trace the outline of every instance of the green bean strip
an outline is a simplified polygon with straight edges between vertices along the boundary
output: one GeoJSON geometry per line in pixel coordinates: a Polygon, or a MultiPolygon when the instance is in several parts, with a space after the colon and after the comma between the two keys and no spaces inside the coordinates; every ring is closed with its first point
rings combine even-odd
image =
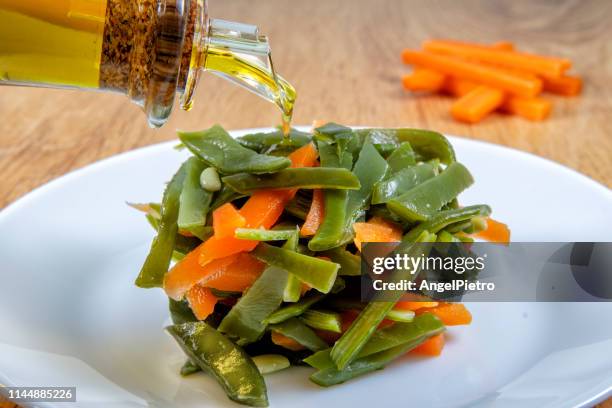
{"type": "Polygon", "coordinates": [[[321,300],[324,296],[320,294],[312,295],[303,298],[297,302],[287,306],[281,308],[271,314],[266,320],[267,323],[273,324],[280,323],[290,318],[299,316],[309,309],[312,305],[321,300]]]}
{"type": "Polygon", "coordinates": [[[223,178],[223,182],[236,191],[245,194],[249,194],[257,190],[264,189],[292,189],[296,188],[303,189],[360,189],[359,179],[348,170],[339,168],[305,167],[303,168],[293,168],[282,170],[270,175],[257,175],[245,173],[234,174],[223,178]]]}
{"type": "Polygon", "coordinates": [[[238,193],[230,187],[226,185],[222,185],[221,190],[215,193],[214,199],[210,206],[210,211],[213,211],[219,207],[229,202],[233,201],[246,195],[238,193]]]}
{"type": "Polygon", "coordinates": [[[440,133],[428,130],[400,128],[394,130],[397,137],[401,142],[409,142],[414,151],[418,154],[417,159],[423,161],[434,159],[438,159],[443,163],[447,165],[455,161],[455,152],[447,138],[440,133]]]}
{"type": "Polygon", "coordinates": [[[301,254],[284,249],[261,243],[251,254],[256,258],[266,263],[271,266],[281,268],[295,275],[302,281],[308,284],[312,287],[323,293],[328,293],[331,289],[337,276],[337,272],[339,268],[338,264],[321,259],[301,254]]]}
{"type": "Polygon", "coordinates": [[[269,266],[238,301],[224,318],[221,322],[218,329],[232,337],[238,339],[237,343],[242,345],[254,342],[262,335],[266,328],[265,319],[280,306],[284,289],[287,281],[287,271],[274,266],[269,266]]]}
{"type": "Polygon", "coordinates": [[[221,126],[216,125],[207,130],[195,132],[178,132],[179,138],[192,153],[209,165],[216,168],[221,174],[232,174],[244,172],[260,174],[265,173],[272,173],[281,170],[290,166],[291,162],[285,157],[278,157],[260,154],[241,145],[225,131],[221,126]]]}
{"type": "Polygon", "coordinates": [[[179,345],[192,361],[196,363],[200,368],[209,372],[223,388],[230,399],[240,403],[258,407],[268,406],[267,392],[264,379],[251,359],[243,350],[216,330],[203,322],[194,322],[171,326],[165,328],[175,339],[179,345]]]}
{"type": "Polygon", "coordinates": [[[261,241],[281,241],[286,240],[294,236],[297,230],[293,229],[273,230],[268,230],[259,228],[255,229],[243,228],[237,228],[235,232],[235,237],[239,239],[243,239],[261,241]]]}
{"type": "Polygon", "coordinates": [[[180,375],[184,377],[195,373],[198,372],[202,371],[200,367],[199,366],[188,359],[183,365],[180,370],[180,375]]]}
{"type": "MultiPolygon", "coordinates": [[[[302,283],[296,275],[292,273],[288,272],[287,282],[285,288],[283,292],[283,302],[297,302],[300,298],[302,290],[302,283]]],[[[297,226],[292,230],[293,234],[292,235],[283,246],[283,248],[294,252],[298,251],[299,235],[299,229],[297,226]]]]}
{"type": "MultiPolygon", "coordinates": [[[[388,294],[389,301],[375,301],[368,303],[348,329],[335,344],[331,352],[331,357],[338,369],[343,369],[352,361],[366,343],[378,325],[392,308],[402,294],[396,290],[388,294]]],[[[426,249],[423,244],[416,243],[408,245],[401,245],[394,253],[404,253],[411,257],[418,257],[426,255],[426,249]]],[[[402,280],[414,280],[420,271],[415,269],[414,273],[403,270],[397,270],[391,276],[392,281],[398,282],[402,280]]],[[[426,237],[430,237],[426,230],[417,237],[418,242],[426,237]]]]}
{"type": "Polygon", "coordinates": [[[387,202],[387,207],[392,211],[404,219],[410,222],[414,222],[427,220],[434,216],[440,210],[442,206],[455,198],[460,193],[472,184],[474,180],[468,170],[461,164],[457,162],[453,162],[439,175],[429,179],[411,189],[405,193],[392,199],[387,202]]]}
{"type": "Polygon", "coordinates": [[[400,146],[391,153],[387,159],[390,171],[393,174],[398,172],[408,167],[412,166],[416,164],[415,153],[411,146],[409,142],[402,142],[400,146]]]}
{"type": "Polygon", "coordinates": [[[261,374],[267,374],[279,371],[289,367],[290,366],[290,362],[285,356],[277,354],[265,354],[252,357],[252,359],[261,374]]]}
{"type": "Polygon", "coordinates": [[[318,310],[308,309],[300,316],[300,320],[301,320],[307,325],[313,328],[318,329],[325,330],[337,333],[341,333],[341,319],[339,314],[334,312],[322,310],[318,310]]]}
{"type": "Polygon", "coordinates": [[[270,148],[272,148],[279,144],[290,147],[298,148],[308,143],[312,140],[312,135],[292,128],[288,136],[284,136],[281,130],[277,130],[273,132],[248,134],[235,139],[243,146],[261,153],[270,148]]]}
{"type": "Polygon", "coordinates": [[[348,191],[344,210],[340,208],[344,201],[336,198],[333,203],[333,208],[331,203],[328,213],[328,200],[326,191],[325,210],[326,216],[321,226],[309,243],[309,249],[316,251],[327,250],[344,244],[352,240],[354,233],[352,226],[355,221],[364,216],[365,210],[369,205],[373,186],[384,178],[388,167],[386,162],[371,143],[365,143],[353,170],[361,185],[360,190],[348,191]],[[338,217],[343,214],[343,218],[338,217]]]}
{"type": "Polygon", "coordinates": [[[180,196],[180,203],[178,217],[178,228],[198,235],[206,223],[206,218],[212,199],[213,194],[203,189],[200,184],[200,176],[206,167],[204,163],[195,157],[192,157],[186,161],[186,173],[180,196]]]}
{"type": "Polygon", "coordinates": [[[405,168],[397,172],[391,177],[376,183],[373,190],[372,203],[377,204],[386,203],[391,199],[409,191],[416,186],[436,176],[437,172],[437,165],[430,163],[422,163],[412,167],[405,168]]]}
{"type": "Polygon", "coordinates": [[[176,238],[178,230],[177,222],[179,210],[180,197],[182,186],[186,176],[186,163],[184,163],[167,186],[163,196],[161,211],[161,218],[158,223],[158,233],[151,245],[150,251],[135,282],[136,286],[143,288],[161,287],[163,283],[163,278],[168,270],[172,257],[176,238]]]}
{"type": "Polygon", "coordinates": [[[297,318],[292,318],[277,324],[269,325],[270,329],[292,339],[312,351],[317,351],[322,350],[328,347],[327,343],[317,336],[315,332],[297,318]]]}
{"type": "Polygon", "coordinates": [[[475,205],[457,209],[442,211],[437,214],[429,220],[418,225],[404,235],[401,245],[409,245],[417,240],[418,237],[425,231],[429,231],[433,233],[437,233],[448,225],[467,220],[477,216],[485,217],[490,215],[491,211],[490,207],[486,205],[475,205]]]}
{"type": "MultiPolygon", "coordinates": [[[[405,323],[397,323],[374,332],[372,336],[358,354],[356,358],[359,359],[407,343],[423,340],[440,333],[445,330],[445,326],[437,317],[430,313],[425,313],[414,318],[413,322],[405,323]]],[[[330,356],[331,347],[313,354],[302,361],[318,369],[323,369],[335,366],[330,356]]]]}
{"type": "Polygon", "coordinates": [[[340,265],[340,270],[339,268],[338,274],[342,276],[357,276],[361,275],[361,260],[360,256],[354,254],[342,248],[335,248],[321,253],[322,256],[330,258],[331,261],[336,263],[340,265]]]}

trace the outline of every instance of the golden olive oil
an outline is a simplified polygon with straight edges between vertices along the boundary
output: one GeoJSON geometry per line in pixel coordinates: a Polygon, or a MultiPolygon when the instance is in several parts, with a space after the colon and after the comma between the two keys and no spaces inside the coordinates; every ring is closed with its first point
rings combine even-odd
{"type": "Polygon", "coordinates": [[[0,84],[7,82],[18,84],[57,86],[70,86],[86,88],[98,88],[99,70],[105,20],[106,0],[0,0],[0,84]]]}
{"type": "Polygon", "coordinates": [[[208,47],[206,54],[204,66],[205,70],[211,71],[233,80],[241,84],[248,84],[248,88],[263,96],[277,105],[282,113],[282,130],[285,136],[289,134],[292,115],[296,96],[296,92],[292,85],[275,73],[273,66],[269,72],[262,68],[257,64],[246,60],[239,57],[230,51],[222,48],[208,47]]]}

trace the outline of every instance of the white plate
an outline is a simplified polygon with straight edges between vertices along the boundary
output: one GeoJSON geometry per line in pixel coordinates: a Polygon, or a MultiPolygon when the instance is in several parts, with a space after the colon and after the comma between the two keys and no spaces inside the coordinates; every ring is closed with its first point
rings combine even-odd
{"type": "MultiPolygon", "coordinates": [[[[174,151],[170,142],[126,153],[67,175],[27,195],[0,213],[0,384],[27,386],[77,386],[78,407],[172,407],[233,406],[213,380],[200,373],[183,380],[176,372],[185,358],[162,328],[169,322],[165,295],[159,290],[142,290],[132,285],[153,235],[143,216],[125,205],[125,201],[158,201],[165,183],[188,153],[174,151]]],[[[435,359],[406,358],[383,370],[326,390],[308,382],[308,368],[295,368],[265,377],[272,407],[350,406],[477,407],[563,407],[590,406],[612,392],[612,304],[487,303],[470,305],[474,318],[473,326],[450,328],[450,341],[442,356],[435,359]]],[[[511,224],[514,241],[612,241],[612,191],[573,171],[537,157],[498,146],[453,137],[458,157],[473,173],[477,183],[462,196],[462,203],[490,203],[495,217],[511,224]]]]}

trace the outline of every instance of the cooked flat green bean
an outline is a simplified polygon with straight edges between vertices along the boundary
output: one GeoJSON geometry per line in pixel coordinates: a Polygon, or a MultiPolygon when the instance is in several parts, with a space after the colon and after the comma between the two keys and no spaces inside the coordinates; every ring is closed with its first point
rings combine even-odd
{"type": "Polygon", "coordinates": [[[273,324],[280,323],[290,318],[299,316],[309,309],[312,305],[321,300],[324,296],[320,294],[316,294],[305,297],[301,299],[295,303],[280,308],[274,312],[266,319],[267,323],[273,324]]]}
{"type": "Polygon", "coordinates": [[[181,377],[182,376],[188,376],[197,372],[198,372],[202,371],[200,367],[199,366],[188,359],[183,365],[180,370],[181,377]]]}
{"type": "Polygon", "coordinates": [[[391,199],[409,191],[416,186],[436,176],[437,172],[437,165],[430,163],[422,163],[415,166],[405,168],[397,172],[390,177],[379,182],[374,187],[372,201],[373,204],[378,204],[385,203],[391,199]]]}
{"type": "Polygon", "coordinates": [[[387,207],[392,211],[404,219],[408,221],[414,222],[427,220],[436,215],[443,205],[449,202],[473,183],[473,178],[467,169],[461,164],[457,162],[453,162],[440,174],[417,185],[403,194],[392,199],[387,202],[387,207]]]}
{"type": "Polygon", "coordinates": [[[301,254],[284,249],[261,243],[251,254],[256,258],[266,263],[271,266],[281,268],[295,275],[302,281],[308,284],[312,287],[323,293],[328,293],[331,289],[336,279],[337,273],[339,266],[338,264],[321,259],[301,254]]]}
{"type": "Polygon", "coordinates": [[[288,359],[284,356],[277,354],[265,354],[252,357],[252,359],[261,374],[267,374],[279,371],[289,367],[290,363],[288,359]]]}
{"type": "Polygon", "coordinates": [[[358,190],[349,191],[345,200],[337,199],[332,195],[333,201],[328,204],[327,191],[325,201],[325,219],[315,235],[309,243],[309,248],[314,251],[321,251],[340,246],[352,240],[354,235],[352,226],[355,221],[363,217],[370,202],[373,186],[385,177],[388,167],[386,162],[371,143],[365,143],[353,170],[354,175],[358,178],[361,186],[358,190]],[[343,214],[343,219],[335,218],[343,214]],[[345,209],[340,208],[344,201],[345,209]]]}
{"type": "MultiPolygon", "coordinates": [[[[425,313],[414,318],[413,322],[405,323],[397,323],[374,332],[372,336],[357,355],[357,359],[361,358],[405,344],[417,341],[420,342],[445,330],[444,324],[435,316],[429,313],[425,313]]],[[[313,354],[302,361],[318,369],[323,369],[331,367],[335,367],[330,355],[331,347],[313,354]]]]}
{"type": "Polygon", "coordinates": [[[233,338],[237,338],[237,343],[241,345],[247,344],[256,341],[264,332],[266,327],[265,320],[271,313],[277,309],[282,302],[283,293],[287,280],[287,271],[270,265],[238,301],[221,322],[218,329],[233,338]]]}
{"type": "MultiPolygon", "coordinates": [[[[297,302],[300,298],[302,291],[302,283],[297,276],[292,273],[288,271],[287,282],[285,288],[283,292],[283,302],[297,302]]],[[[291,236],[287,240],[287,242],[283,245],[283,249],[295,252],[298,251],[299,237],[299,228],[295,227],[291,236]]]]}
{"type": "Polygon", "coordinates": [[[340,247],[338,247],[321,253],[321,256],[330,258],[331,261],[336,263],[340,265],[340,270],[339,268],[338,274],[342,276],[357,276],[361,275],[361,261],[360,256],[354,254],[340,247]]]}
{"type": "Polygon", "coordinates": [[[178,228],[177,222],[179,210],[180,196],[186,175],[186,170],[187,164],[184,163],[167,186],[163,197],[161,209],[161,218],[158,224],[158,232],[151,245],[150,251],[135,282],[136,286],[143,288],[161,287],[163,283],[163,278],[168,270],[173,254],[178,228]]]}
{"type": "Polygon", "coordinates": [[[281,241],[286,240],[290,238],[295,235],[296,231],[295,229],[273,230],[268,230],[259,228],[255,229],[245,228],[237,228],[235,232],[235,237],[239,239],[243,239],[261,241],[281,241]]]}
{"type": "Polygon", "coordinates": [[[203,189],[200,184],[200,176],[204,170],[206,165],[194,156],[187,160],[185,169],[186,173],[182,188],[180,195],[180,203],[178,217],[178,229],[191,232],[195,230],[199,231],[206,223],[206,218],[212,198],[212,193],[203,189]]]}
{"type": "Polygon", "coordinates": [[[179,138],[193,154],[211,166],[216,168],[221,174],[232,174],[244,172],[259,174],[266,173],[272,173],[281,170],[290,166],[290,160],[284,157],[278,157],[260,154],[241,145],[225,131],[221,126],[216,125],[207,130],[195,132],[178,132],[179,138]]]}
{"type": "Polygon", "coordinates": [[[270,148],[272,148],[279,144],[295,148],[298,148],[308,143],[312,140],[312,135],[292,128],[288,136],[284,136],[282,130],[277,130],[273,132],[248,134],[237,138],[236,139],[241,145],[250,149],[255,150],[261,153],[270,148]]]}
{"type": "Polygon", "coordinates": [[[386,314],[385,318],[392,321],[401,322],[412,322],[415,316],[415,312],[414,311],[406,310],[396,310],[392,309],[386,314]]]}
{"type": "Polygon", "coordinates": [[[269,325],[270,329],[292,339],[312,351],[317,351],[322,350],[328,347],[327,343],[317,336],[314,331],[297,318],[291,318],[280,323],[269,325]]]}
{"type": "Polygon", "coordinates": [[[216,330],[203,322],[191,322],[167,327],[166,329],[175,339],[179,345],[192,361],[204,370],[208,371],[224,389],[228,397],[237,402],[251,406],[262,407],[268,406],[266,386],[262,376],[250,357],[239,347],[216,330]]]}
{"type": "Polygon", "coordinates": [[[415,165],[416,163],[415,153],[411,146],[409,142],[402,142],[400,146],[391,153],[387,159],[388,164],[390,173],[396,173],[408,167],[415,165]]]}
{"type": "Polygon", "coordinates": [[[418,225],[409,231],[402,239],[402,244],[408,245],[411,243],[416,242],[416,239],[425,231],[436,233],[448,225],[467,220],[477,216],[481,216],[485,217],[490,215],[491,211],[490,207],[486,205],[474,205],[457,209],[442,211],[437,214],[429,220],[418,225]]]}
{"type": "Polygon", "coordinates": [[[173,324],[180,324],[188,322],[193,322],[198,321],[188,304],[185,300],[181,301],[177,301],[169,297],[169,310],[171,318],[173,324]]]}
{"type": "Polygon", "coordinates": [[[305,324],[313,328],[318,329],[325,330],[337,333],[341,333],[341,319],[339,314],[334,312],[324,310],[320,310],[308,309],[299,317],[305,324]]]}
{"type": "Polygon", "coordinates": [[[438,159],[445,164],[449,164],[455,161],[455,152],[447,138],[440,133],[428,130],[401,128],[394,130],[397,137],[401,142],[409,142],[414,151],[417,153],[417,160],[424,161],[434,159],[438,159]]]}
{"type": "Polygon", "coordinates": [[[292,189],[296,188],[305,189],[360,189],[359,179],[347,169],[336,168],[306,167],[304,168],[293,168],[282,170],[276,173],[268,175],[257,175],[245,173],[234,174],[223,178],[223,182],[238,192],[248,194],[261,189],[292,189]]]}

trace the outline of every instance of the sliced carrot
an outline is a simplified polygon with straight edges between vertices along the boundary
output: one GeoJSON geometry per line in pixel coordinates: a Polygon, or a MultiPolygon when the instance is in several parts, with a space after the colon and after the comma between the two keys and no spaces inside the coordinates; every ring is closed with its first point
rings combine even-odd
{"type": "Polygon", "coordinates": [[[290,154],[288,156],[292,163],[291,167],[295,168],[304,167],[313,167],[318,157],[318,152],[313,143],[311,142],[301,147],[290,154]]]}
{"type": "Polygon", "coordinates": [[[415,313],[419,314],[426,313],[431,313],[438,317],[446,326],[463,325],[467,325],[471,323],[472,319],[472,315],[463,304],[455,303],[445,303],[433,308],[420,309],[415,313]]]}
{"type": "Polygon", "coordinates": [[[552,103],[548,100],[537,97],[535,98],[524,98],[513,96],[505,99],[500,108],[504,112],[517,115],[533,121],[540,121],[545,119],[549,116],[552,109],[552,103]]]}
{"type": "Polygon", "coordinates": [[[444,75],[432,70],[416,68],[411,74],[405,75],[402,79],[403,86],[406,90],[415,91],[425,91],[434,92],[440,90],[444,84],[445,79],[444,75]]]}
{"type": "Polygon", "coordinates": [[[474,89],[457,100],[451,107],[451,115],[457,120],[469,123],[477,123],[490,113],[497,109],[504,102],[504,94],[499,90],[484,86],[479,86],[474,89]]]}
{"type": "Polygon", "coordinates": [[[195,285],[186,293],[186,297],[193,312],[199,320],[205,320],[214,310],[214,308],[218,300],[209,288],[204,287],[200,285],[195,285]]]}
{"type": "Polygon", "coordinates": [[[566,75],[558,78],[542,76],[543,88],[545,91],[565,96],[574,96],[580,94],[582,89],[582,79],[579,77],[566,75]]]}
{"type": "Polygon", "coordinates": [[[234,256],[217,259],[204,266],[199,263],[202,245],[201,245],[188,254],[167,273],[164,278],[164,290],[169,297],[176,300],[181,300],[186,292],[192,287],[207,277],[227,268],[227,267],[236,260],[234,256]]]}
{"type": "Polygon", "coordinates": [[[305,347],[293,339],[292,339],[277,332],[273,331],[271,333],[271,339],[273,343],[280,346],[293,351],[297,351],[305,349],[305,347]]]}
{"type": "Polygon", "coordinates": [[[448,76],[445,80],[442,90],[446,93],[450,95],[460,97],[465,95],[470,92],[479,86],[475,83],[464,79],[455,78],[457,77],[448,76]]]}
{"type": "Polygon", "coordinates": [[[260,276],[263,271],[265,264],[257,260],[247,253],[240,253],[235,256],[234,262],[208,276],[200,282],[200,285],[213,288],[224,291],[242,292],[252,285],[256,279],[260,276]]]}
{"type": "Polygon", "coordinates": [[[480,45],[473,45],[451,41],[435,40],[430,40],[423,43],[423,48],[429,52],[443,54],[447,56],[470,59],[520,70],[540,75],[544,75],[554,77],[561,77],[565,71],[571,67],[571,62],[567,59],[551,57],[492,48],[480,45]]]}
{"type": "Polygon", "coordinates": [[[404,63],[437,71],[443,74],[465,79],[505,91],[509,93],[525,97],[533,97],[540,93],[542,89],[542,82],[536,78],[530,78],[515,74],[498,68],[477,63],[450,56],[407,49],[403,51],[402,56],[404,63]]]}
{"type": "Polygon", "coordinates": [[[234,236],[236,228],[240,228],[246,226],[246,220],[234,206],[232,203],[226,203],[213,211],[213,226],[214,234],[217,238],[232,237],[234,236]]]}
{"type": "Polygon", "coordinates": [[[354,243],[361,252],[361,243],[368,242],[397,242],[401,241],[402,233],[401,227],[380,217],[373,217],[367,222],[354,223],[353,226],[355,233],[354,243]]]}
{"type": "Polygon", "coordinates": [[[439,334],[434,336],[433,336],[415,348],[410,351],[410,353],[419,355],[430,356],[439,356],[444,348],[445,341],[443,332],[439,334]]]}
{"type": "Polygon", "coordinates": [[[305,221],[300,230],[300,235],[304,237],[314,235],[317,231],[323,221],[324,217],[324,191],[316,188],[313,192],[313,197],[311,205],[305,221]]]}
{"type": "Polygon", "coordinates": [[[426,296],[418,294],[412,293],[405,293],[399,301],[395,303],[394,309],[399,310],[408,310],[415,311],[420,309],[427,308],[437,307],[439,303],[426,296]]]}
{"type": "Polygon", "coordinates": [[[509,243],[511,234],[510,230],[506,224],[502,223],[491,218],[487,218],[487,229],[472,235],[474,236],[490,242],[501,243],[509,243]]]}

